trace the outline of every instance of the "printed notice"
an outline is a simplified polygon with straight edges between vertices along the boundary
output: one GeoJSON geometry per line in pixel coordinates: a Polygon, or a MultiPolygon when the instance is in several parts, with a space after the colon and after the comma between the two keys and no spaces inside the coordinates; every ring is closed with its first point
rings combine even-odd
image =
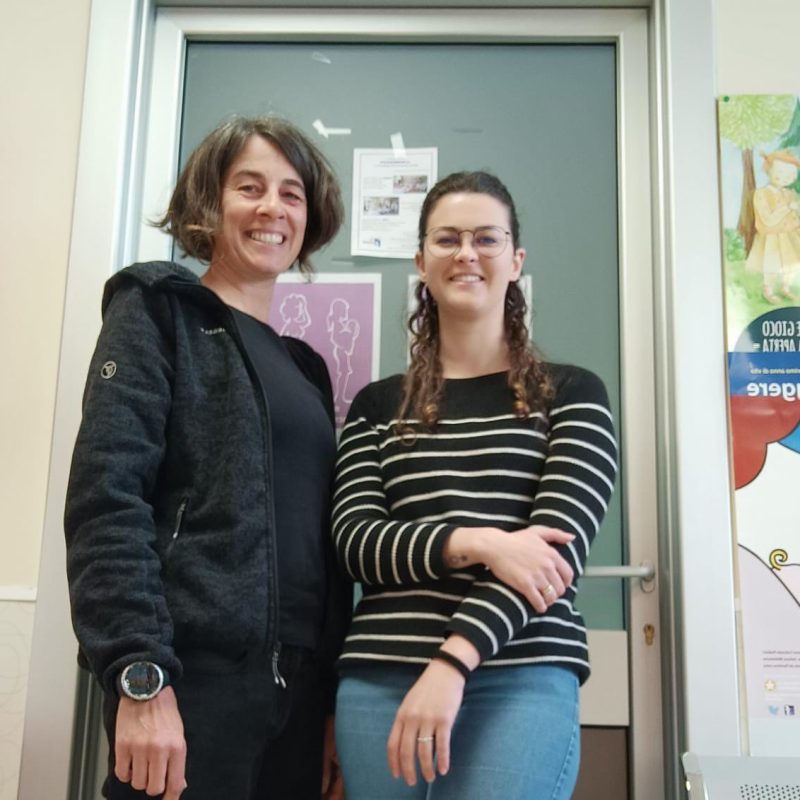
{"type": "Polygon", "coordinates": [[[425,196],[437,179],[438,148],[388,149],[358,148],[354,150],[351,255],[390,258],[412,258],[418,248],[417,228],[419,213],[425,196]]]}

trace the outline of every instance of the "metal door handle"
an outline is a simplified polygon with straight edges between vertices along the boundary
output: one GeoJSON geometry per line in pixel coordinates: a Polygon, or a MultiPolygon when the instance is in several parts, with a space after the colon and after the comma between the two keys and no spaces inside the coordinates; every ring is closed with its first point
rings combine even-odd
{"type": "Polygon", "coordinates": [[[655,575],[655,570],[653,565],[649,563],[644,563],[639,566],[590,566],[585,569],[583,577],[606,578],[637,578],[648,581],[653,579],[655,575]]]}
{"type": "Polygon", "coordinates": [[[653,590],[655,579],[655,567],[651,562],[645,561],[638,566],[625,565],[615,566],[590,566],[585,569],[582,577],[595,578],[606,578],[639,579],[642,590],[649,593],[653,590]]]}

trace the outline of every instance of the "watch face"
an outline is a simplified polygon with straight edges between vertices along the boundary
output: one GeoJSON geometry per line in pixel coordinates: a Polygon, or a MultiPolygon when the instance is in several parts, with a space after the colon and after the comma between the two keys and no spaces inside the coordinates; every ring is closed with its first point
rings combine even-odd
{"type": "Polygon", "coordinates": [[[162,688],[164,680],[163,672],[159,666],[151,662],[135,662],[124,669],[121,678],[121,683],[123,691],[127,696],[137,700],[146,700],[155,697],[162,688]]]}

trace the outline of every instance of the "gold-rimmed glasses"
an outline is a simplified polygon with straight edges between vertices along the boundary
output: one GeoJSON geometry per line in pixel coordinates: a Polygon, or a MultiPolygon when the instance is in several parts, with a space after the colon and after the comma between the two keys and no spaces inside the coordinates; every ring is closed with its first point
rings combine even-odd
{"type": "Polygon", "coordinates": [[[472,246],[478,254],[488,258],[497,257],[505,251],[511,233],[497,226],[483,226],[472,229],[459,229],[444,226],[431,229],[424,236],[425,247],[431,255],[438,258],[444,258],[454,255],[462,246],[462,237],[465,232],[471,234],[472,240],[472,246]]]}

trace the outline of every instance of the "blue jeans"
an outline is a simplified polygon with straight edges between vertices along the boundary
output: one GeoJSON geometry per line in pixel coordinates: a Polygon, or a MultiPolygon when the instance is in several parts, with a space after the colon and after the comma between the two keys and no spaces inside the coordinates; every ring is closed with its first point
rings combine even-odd
{"type": "Polygon", "coordinates": [[[580,732],[578,710],[578,678],[572,670],[555,666],[483,667],[472,674],[466,684],[463,702],[451,735],[451,764],[449,772],[427,785],[418,770],[418,783],[411,788],[401,779],[393,779],[387,764],[386,745],[397,709],[421,671],[416,667],[393,665],[367,665],[350,668],[339,684],[336,714],[336,740],[347,800],[535,800],[569,800],[577,778],[580,753],[580,732]]]}

